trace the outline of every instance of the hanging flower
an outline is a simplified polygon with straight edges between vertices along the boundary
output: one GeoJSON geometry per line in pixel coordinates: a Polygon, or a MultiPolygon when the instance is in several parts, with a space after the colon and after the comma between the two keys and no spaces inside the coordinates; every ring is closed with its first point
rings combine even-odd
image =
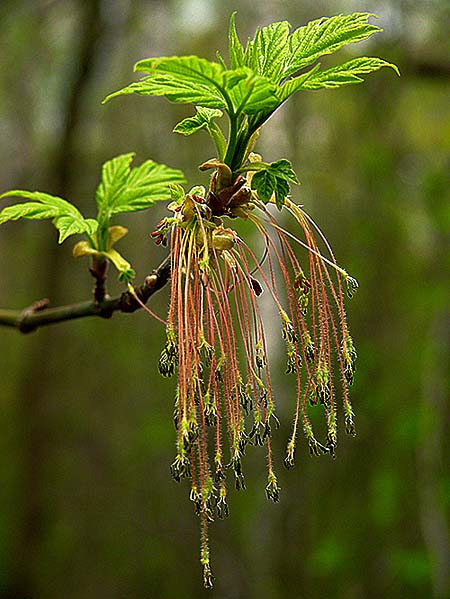
{"type": "Polygon", "coordinates": [[[397,66],[375,57],[358,57],[325,69],[318,60],[348,44],[360,42],[381,30],[369,22],[372,14],[360,12],[315,20],[294,30],[286,20],[260,28],[244,47],[239,40],[233,12],[230,19],[228,64],[219,52],[217,63],[195,56],[170,56],[140,60],[134,67],[146,76],[109,95],[105,101],[120,95],[164,96],[172,102],[195,105],[195,114],[176,124],[174,131],[185,136],[206,130],[217,149],[217,157],[200,166],[201,170],[215,169],[208,192],[200,186],[185,194],[182,188],[173,186],[172,216],[162,220],[153,234],[156,242],[170,246],[172,274],[170,306],[167,322],[167,342],[161,355],[160,372],[167,377],[177,372],[178,381],[176,399],[177,454],[171,468],[174,479],[191,478],[191,498],[202,520],[202,561],[205,586],[212,586],[206,525],[215,515],[227,516],[227,474],[231,472],[238,490],[245,488],[242,460],[247,444],[267,446],[268,479],[266,489],[267,497],[278,502],[280,491],[272,460],[271,435],[278,423],[268,361],[267,341],[258,299],[263,290],[270,295],[279,314],[287,355],[286,372],[296,377],[297,393],[292,434],[287,445],[286,467],[293,467],[299,427],[304,430],[312,455],[334,454],[337,441],[337,412],[338,392],[342,397],[347,432],[354,434],[353,413],[348,396],[348,386],[352,383],[356,353],[347,326],[344,307],[344,287],[350,296],[358,285],[336,262],[328,242],[306,212],[289,199],[290,183],[299,183],[290,162],[283,158],[269,164],[251,153],[262,126],[293,94],[363,82],[362,75],[387,67],[398,73],[397,66]],[[250,221],[263,240],[265,260],[258,259],[249,243],[228,226],[226,218],[250,221]],[[327,427],[326,439],[317,439],[308,415],[309,405],[323,406],[327,427]],[[294,226],[286,228],[276,219],[276,209],[289,213],[294,226]],[[221,126],[220,121],[226,114],[229,127],[221,126]],[[298,246],[306,250],[301,258],[297,253],[298,246]]]}
{"type": "Polygon", "coordinates": [[[285,466],[294,467],[298,428],[303,428],[312,455],[329,454],[334,456],[337,439],[337,386],[342,397],[347,433],[354,434],[353,412],[348,396],[348,387],[352,384],[356,352],[346,324],[343,286],[351,295],[358,285],[336,262],[328,242],[306,212],[287,197],[283,201],[284,209],[293,219],[297,232],[292,234],[277,221],[271,202],[263,203],[249,185],[253,174],[238,177],[231,183],[229,168],[214,162],[215,170],[208,193],[203,187],[196,187],[186,194],[179,186],[172,187],[174,200],[169,206],[174,216],[162,220],[154,234],[157,242],[169,243],[172,272],[166,343],[161,354],[159,369],[164,376],[178,375],[174,417],[177,433],[177,452],[170,469],[176,482],[188,477],[191,481],[191,498],[202,523],[202,552],[205,586],[211,583],[207,534],[208,522],[228,516],[227,485],[231,476],[237,490],[245,489],[243,457],[248,444],[266,447],[268,471],[266,495],[275,502],[279,501],[280,490],[274,468],[271,445],[272,431],[279,426],[269,366],[267,340],[258,298],[263,291],[270,294],[280,318],[280,333],[286,345],[286,373],[296,377],[297,394],[292,432],[287,445],[285,466]],[[265,247],[264,262],[258,259],[250,246],[235,230],[224,225],[225,217],[245,219],[253,224],[265,247]],[[323,405],[327,427],[326,439],[320,441],[316,438],[308,413],[309,406],[323,405]],[[328,258],[322,255],[319,243],[328,251],[328,258]],[[297,247],[305,250],[303,258],[298,257],[297,247]]]}

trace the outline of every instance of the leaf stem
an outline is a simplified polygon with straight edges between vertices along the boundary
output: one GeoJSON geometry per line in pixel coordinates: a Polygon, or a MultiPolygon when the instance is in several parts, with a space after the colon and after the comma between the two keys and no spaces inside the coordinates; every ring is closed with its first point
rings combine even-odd
{"type": "Polygon", "coordinates": [[[230,127],[230,131],[228,144],[227,151],[225,156],[224,163],[228,165],[231,169],[232,162],[233,164],[234,155],[236,147],[237,135],[237,116],[233,111],[229,111],[230,127]]]}
{"type": "Polygon", "coordinates": [[[226,141],[221,129],[215,122],[210,122],[207,128],[209,133],[215,144],[218,154],[219,160],[223,161],[226,153],[226,141]]]}

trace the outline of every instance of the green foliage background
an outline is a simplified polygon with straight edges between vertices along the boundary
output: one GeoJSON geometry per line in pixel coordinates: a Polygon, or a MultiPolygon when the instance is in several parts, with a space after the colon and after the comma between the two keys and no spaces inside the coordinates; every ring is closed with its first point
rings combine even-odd
{"type": "MultiPolygon", "coordinates": [[[[212,563],[217,579],[213,598],[278,599],[292,597],[352,599],[449,597],[450,541],[449,419],[448,250],[445,237],[450,222],[448,184],[450,138],[448,4],[444,1],[361,2],[343,1],[253,3],[195,0],[145,1],[14,1],[0,5],[0,191],[15,188],[41,189],[72,200],[88,218],[95,215],[93,198],[102,162],[121,153],[136,151],[138,163],[148,158],[185,170],[191,185],[208,181],[195,167],[214,154],[203,133],[187,139],[169,132],[190,111],[160,99],[129,96],[101,106],[104,95],[129,82],[132,64],[147,55],[196,54],[213,60],[216,47],[225,52],[229,14],[235,9],[241,40],[269,21],[288,19],[294,27],[324,15],[363,10],[376,12],[385,31],[360,49],[400,65],[401,80],[388,71],[371,75],[363,85],[298,95],[271,119],[258,144],[267,161],[289,157],[302,183],[293,198],[304,205],[326,233],[341,264],[360,281],[360,290],[349,305],[349,319],[359,355],[353,398],[359,434],[355,440],[341,436],[336,460],[310,458],[304,441],[299,444],[297,467],[288,473],[281,466],[293,408],[285,378],[278,378],[278,411],[284,422],[275,442],[283,497],[277,506],[265,500],[263,465],[257,447],[246,456],[248,490],[230,498],[231,519],[211,526],[212,563]]],[[[23,337],[13,330],[0,329],[0,598],[88,599],[200,597],[204,595],[198,558],[198,523],[187,497],[187,485],[173,483],[168,470],[174,454],[173,383],[159,377],[156,366],[165,331],[145,313],[60,324],[23,337]]],[[[71,243],[59,247],[51,223],[20,222],[2,225],[0,233],[0,306],[22,308],[42,297],[50,297],[53,305],[87,299],[92,288],[85,263],[71,259],[71,243]]],[[[123,218],[131,232],[121,245],[142,279],[165,255],[148,237],[164,210],[156,206],[152,211],[123,218]]],[[[151,299],[151,308],[164,316],[168,290],[151,299]]],[[[121,288],[112,275],[111,292],[121,288]]]]}

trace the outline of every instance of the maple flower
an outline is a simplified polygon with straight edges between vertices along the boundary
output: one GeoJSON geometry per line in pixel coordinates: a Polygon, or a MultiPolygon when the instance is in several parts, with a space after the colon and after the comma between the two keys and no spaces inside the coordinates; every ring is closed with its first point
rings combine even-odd
{"type": "Polygon", "coordinates": [[[216,167],[209,191],[197,186],[186,194],[180,186],[172,186],[174,201],[168,206],[174,215],[162,220],[153,235],[158,243],[170,243],[172,275],[166,343],[160,357],[159,370],[165,376],[178,375],[174,417],[177,433],[177,453],[171,468],[173,479],[191,478],[191,498],[202,523],[202,559],[205,587],[212,584],[207,536],[208,522],[228,516],[227,489],[227,471],[232,473],[237,490],[246,488],[242,460],[247,444],[266,446],[268,471],[266,495],[278,502],[280,490],[273,464],[270,435],[278,423],[268,361],[267,339],[258,301],[263,290],[269,293],[278,312],[287,355],[286,372],[297,377],[297,393],[292,434],[288,442],[285,466],[293,467],[298,430],[302,426],[312,455],[334,454],[337,441],[336,379],[340,379],[347,433],[354,434],[353,413],[348,396],[348,386],[352,383],[356,352],[346,324],[343,295],[344,283],[350,293],[357,287],[356,281],[337,265],[329,244],[305,211],[286,197],[283,207],[292,217],[302,239],[279,224],[269,203],[265,205],[248,186],[253,173],[233,179],[229,167],[215,162],[204,167],[216,167]],[[258,260],[251,248],[233,229],[224,226],[224,217],[241,218],[251,222],[263,240],[266,265],[258,260]],[[316,438],[308,413],[308,405],[323,405],[327,426],[326,438],[322,443],[316,438]],[[295,246],[306,248],[307,263],[301,265],[295,246]],[[328,252],[329,258],[324,257],[319,248],[317,236],[328,252]],[[282,281],[283,294],[279,293],[277,277],[282,281]]]}

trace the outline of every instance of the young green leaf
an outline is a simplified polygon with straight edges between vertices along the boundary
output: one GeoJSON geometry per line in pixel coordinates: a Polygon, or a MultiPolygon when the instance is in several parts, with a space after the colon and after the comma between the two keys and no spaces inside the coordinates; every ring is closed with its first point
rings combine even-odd
{"type": "Polygon", "coordinates": [[[116,157],[104,163],[102,167],[102,174],[101,181],[96,192],[96,200],[100,215],[106,214],[115,203],[123,191],[130,172],[130,166],[135,154],[133,153],[128,153],[116,157]]]}
{"type": "Polygon", "coordinates": [[[286,181],[291,182],[295,184],[299,184],[297,176],[293,169],[292,165],[290,161],[286,159],[282,159],[272,162],[269,166],[269,170],[279,179],[283,179],[286,181]]]}
{"type": "Polygon", "coordinates": [[[169,57],[153,58],[142,60],[135,65],[135,71],[147,72],[151,75],[108,96],[104,102],[118,95],[136,93],[143,95],[164,96],[174,103],[190,103],[200,106],[225,110],[230,110],[230,103],[227,91],[233,87],[238,81],[246,77],[247,73],[243,71],[228,71],[220,64],[203,59],[196,56],[186,56],[178,57],[169,57]]]}
{"type": "Polygon", "coordinates": [[[127,212],[132,212],[146,209],[152,206],[156,201],[163,201],[172,199],[168,183],[184,183],[184,177],[181,171],[157,163],[151,160],[147,160],[139,166],[134,168],[129,167],[135,154],[129,153],[117,157],[105,163],[102,170],[102,179],[96,194],[96,199],[99,210],[99,222],[116,214],[127,212]]]}
{"type": "Polygon", "coordinates": [[[136,274],[130,263],[118,252],[114,249],[109,249],[109,250],[101,252],[101,256],[108,258],[114,265],[119,272],[119,280],[127,283],[131,282],[134,278],[136,274]]]}
{"type": "Polygon", "coordinates": [[[125,282],[131,282],[134,278],[136,273],[135,272],[131,265],[120,253],[113,249],[103,251],[99,251],[92,247],[88,241],[81,241],[76,244],[72,250],[72,254],[75,258],[87,256],[97,257],[99,259],[107,259],[111,261],[119,272],[119,280],[125,282]]]}
{"type": "Polygon", "coordinates": [[[275,176],[268,170],[261,170],[253,175],[251,182],[252,189],[256,190],[259,199],[265,203],[269,202],[275,190],[277,182],[275,176]]]}
{"type": "Polygon", "coordinates": [[[72,254],[75,258],[87,256],[100,256],[100,252],[91,246],[91,244],[87,241],[81,241],[76,243],[72,250],[72,254]]]}
{"type": "Polygon", "coordinates": [[[348,84],[362,83],[363,79],[359,75],[372,72],[378,70],[383,67],[390,67],[399,75],[398,69],[395,65],[381,59],[373,57],[362,57],[353,59],[342,64],[313,74],[302,82],[302,89],[313,90],[324,88],[336,88],[348,84]]]}
{"type": "Polygon", "coordinates": [[[290,162],[286,159],[282,159],[269,164],[261,162],[250,163],[247,168],[250,170],[256,171],[251,180],[251,186],[256,191],[259,198],[265,203],[269,202],[273,195],[278,209],[283,207],[285,198],[289,193],[289,181],[298,185],[299,182],[290,162]]]}
{"type": "Polygon", "coordinates": [[[169,183],[169,188],[170,196],[172,201],[178,204],[181,204],[184,199],[185,193],[184,188],[180,185],[176,183],[171,183],[170,185],[169,183]]]}
{"type": "Polygon", "coordinates": [[[207,128],[216,118],[220,118],[223,114],[221,110],[205,108],[203,107],[196,107],[196,112],[195,116],[186,118],[177,124],[173,130],[175,132],[183,135],[188,136],[204,128],[207,128]]]}
{"type": "Polygon", "coordinates": [[[368,18],[376,15],[369,13],[354,13],[349,15],[339,15],[328,18],[324,17],[310,22],[305,26],[299,28],[292,33],[289,39],[289,53],[284,68],[284,77],[288,77],[305,67],[313,63],[322,56],[333,53],[345,45],[361,41],[382,30],[369,23],[368,18]]]}
{"type": "Polygon", "coordinates": [[[205,127],[217,147],[218,158],[234,171],[238,171],[245,162],[261,126],[281,104],[297,91],[333,87],[361,81],[359,74],[370,72],[384,66],[394,66],[379,59],[366,58],[348,62],[341,66],[321,71],[319,63],[305,73],[294,76],[303,68],[313,64],[319,57],[335,52],[347,44],[361,41],[382,30],[368,22],[371,13],[362,12],[315,20],[291,33],[288,21],[276,22],[257,30],[253,39],[249,39],[245,51],[237,35],[235,23],[235,12],[231,15],[229,33],[229,53],[231,69],[228,69],[222,57],[218,55],[219,62],[213,62],[194,56],[150,58],[137,63],[134,69],[146,72],[148,76],[108,96],[105,101],[117,95],[135,93],[154,96],[164,96],[173,102],[194,104],[202,109],[217,110],[227,113],[229,117],[229,137],[227,141],[219,127],[208,115],[205,119],[198,110],[195,116],[184,120],[175,127],[175,131],[184,135],[189,135],[205,127]]]}
{"type": "Polygon", "coordinates": [[[233,69],[237,69],[245,65],[244,60],[244,51],[242,46],[239,40],[236,29],[235,20],[236,11],[231,14],[229,29],[229,53],[231,68],[233,69]]]}
{"type": "Polygon", "coordinates": [[[59,243],[61,243],[70,236],[76,234],[85,233],[92,236],[96,231],[99,223],[93,219],[85,219],[74,205],[61,198],[41,192],[32,192],[24,190],[13,190],[2,194],[1,193],[0,198],[10,196],[14,196],[31,200],[32,201],[18,204],[4,208],[0,213],[0,224],[12,220],[16,220],[23,218],[32,220],[47,219],[52,219],[53,223],[59,232],[59,243]]]}
{"type": "Polygon", "coordinates": [[[138,95],[151,96],[163,96],[175,103],[181,103],[197,105],[219,109],[226,110],[227,105],[221,93],[212,86],[207,86],[200,83],[196,83],[189,81],[178,80],[176,76],[162,75],[152,75],[154,76],[145,77],[139,81],[132,83],[124,88],[107,96],[102,102],[105,103],[117,96],[137,93],[138,95]]]}
{"type": "Polygon", "coordinates": [[[246,68],[248,77],[240,81],[229,90],[229,95],[231,98],[235,114],[243,113],[247,115],[256,114],[262,112],[272,112],[280,103],[276,93],[277,89],[275,84],[265,77],[253,74],[251,70],[246,68]]]}
{"type": "Polygon", "coordinates": [[[278,84],[283,77],[284,66],[288,50],[288,41],[290,26],[287,21],[273,23],[260,29],[258,29],[253,40],[249,40],[247,46],[244,57],[245,65],[250,68],[256,73],[266,77],[278,84]]]}
{"type": "Polygon", "coordinates": [[[306,81],[320,69],[320,62],[311,69],[305,73],[294,78],[290,79],[286,81],[278,88],[277,92],[277,96],[281,104],[289,97],[296,92],[305,89],[304,85],[306,81]]]}

